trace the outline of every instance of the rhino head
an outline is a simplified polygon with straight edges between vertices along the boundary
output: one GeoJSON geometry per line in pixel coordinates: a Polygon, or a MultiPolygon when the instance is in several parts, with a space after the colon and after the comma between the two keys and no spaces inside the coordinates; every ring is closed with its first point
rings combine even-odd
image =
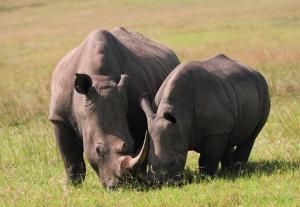
{"type": "Polygon", "coordinates": [[[133,157],[134,149],[134,142],[129,132],[127,120],[127,107],[128,103],[127,96],[127,91],[128,75],[122,75],[118,83],[107,76],[80,74],[76,73],[76,78],[74,84],[75,89],[77,93],[74,94],[75,103],[77,103],[75,115],[78,122],[79,129],[82,135],[85,156],[94,170],[95,170],[104,187],[110,190],[116,187],[121,179],[133,175],[146,158],[148,142],[146,138],[143,146],[137,156],[133,157]]]}
{"type": "Polygon", "coordinates": [[[155,114],[147,97],[142,97],[140,101],[141,107],[145,113],[147,118],[148,128],[145,138],[149,139],[149,147],[147,159],[148,165],[148,170],[147,175],[143,177],[148,183],[155,184],[160,184],[165,182],[174,181],[176,182],[180,180],[185,165],[187,153],[187,143],[185,143],[184,137],[182,133],[182,129],[181,124],[175,114],[171,112],[168,108],[161,105],[159,106],[156,114],[155,114]]]}

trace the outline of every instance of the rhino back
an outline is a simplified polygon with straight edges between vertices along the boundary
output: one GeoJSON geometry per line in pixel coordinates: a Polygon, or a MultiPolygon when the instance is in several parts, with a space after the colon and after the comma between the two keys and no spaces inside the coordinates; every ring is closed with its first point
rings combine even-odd
{"type": "Polygon", "coordinates": [[[125,53],[128,57],[124,57],[124,70],[129,74],[131,81],[130,82],[139,93],[143,93],[147,92],[152,97],[154,97],[161,84],[164,80],[167,75],[180,63],[177,57],[173,51],[166,47],[149,39],[138,33],[129,31],[121,27],[118,27],[112,30],[112,34],[116,37],[121,44],[120,47],[125,51],[130,51],[125,53]]]}
{"type": "MultiPolygon", "coordinates": [[[[207,133],[214,133],[213,127],[217,124],[224,126],[223,130],[227,129],[226,133],[230,135],[229,141],[234,144],[238,144],[245,139],[249,138],[253,132],[261,122],[262,119],[266,119],[268,115],[270,107],[270,103],[267,83],[261,74],[249,67],[229,58],[221,54],[213,58],[200,63],[200,67],[209,72],[215,81],[214,95],[210,97],[212,103],[216,103],[206,110],[205,113],[211,113],[210,120],[206,122],[208,130],[212,126],[211,131],[207,130],[207,133]]],[[[201,103],[202,99],[198,101],[201,103]]]]}
{"type": "MultiPolygon", "coordinates": [[[[152,99],[167,74],[179,64],[179,61],[175,54],[169,49],[148,39],[137,33],[128,31],[123,28],[116,28],[111,32],[99,29],[90,33],[87,37],[81,44],[66,55],[58,64],[53,75],[51,89],[52,87],[52,93],[49,119],[53,121],[61,121],[76,127],[76,122],[73,110],[74,100],[73,100],[75,73],[85,73],[91,76],[96,75],[102,75],[109,76],[117,81],[119,80],[121,74],[128,74],[130,78],[128,89],[128,95],[129,107],[128,112],[129,116],[128,120],[132,120],[131,125],[139,124],[144,117],[138,106],[138,98],[143,93],[148,93],[152,99]],[[101,51],[103,55],[98,55],[101,51]]],[[[143,124],[144,129],[146,124],[143,124]]]]}
{"type": "Polygon", "coordinates": [[[190,138],[191,145],[199,145],[199,138],[214,134],[226,133],[230,135],[231,141],[235,143],[241,141],[241,136],[246,139],[253,131],[261,120],[268,115],[270,106],[268,88],[265,80],[259,73],[248,67],[228,58],[222,54],[203,61],[193,61],[185,64],[181,64],[174,69],[165,80],[155,97],[155,104],[158,108],[157,114],[161,114],[165,111],[173,111],[181,120],[183,124],[183,128],[190,138]]]}

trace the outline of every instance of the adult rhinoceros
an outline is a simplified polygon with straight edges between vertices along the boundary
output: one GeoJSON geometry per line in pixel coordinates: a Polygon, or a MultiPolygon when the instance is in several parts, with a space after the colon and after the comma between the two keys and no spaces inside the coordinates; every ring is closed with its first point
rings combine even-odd
{"type": "Polygon", "coordinates": [[[160,182],[172,178],[177,178],[183,170],[186,160],[188,150],[193,150],[200,153],[199,164],[201,171],[210,175],[214,175],[218,169],[219,161],[221,161],[223,167],[230,167],[241,162],[247,162],[254,143],[255,139],[267,120],[270,108],[270,100],[267,83],[261,74],[252,69],[233,60],[221,54],[204,61],[194,61],[177,66],[169,75],[160,88],[155,98],[154,106],[151,105],[146,96],[141,99],[141,105],[147,117],[150,139],[150,147],[148,156],[149,172],[148,176],[153,180],[160,182]]]}
{"type": "Polygon", "coordinates": [[[138,98],[147,91],[153,97],[166,76],[179,64],[179,60],[171,50],[142,36],[141,34],[129,31],[123,28],[116,28],[110,32],[99,29],[93,32],[77,47],[71,51],[60,61],[55,70],[52,81],[52,93],[49,119],[53,124],[56,140],[63,159],[66,173],[69,181],[76,183],[84,181],[86,168],[83,157],[83,152],[105,187],[110,189],[116,186],[118,182],[118,178],[122,178],[127,173],[135,170],[145,157],[145,145],[135,158],[133,156],[137,148],[141,147],[147,124],[145,116],[140,108],[138,98]]]}

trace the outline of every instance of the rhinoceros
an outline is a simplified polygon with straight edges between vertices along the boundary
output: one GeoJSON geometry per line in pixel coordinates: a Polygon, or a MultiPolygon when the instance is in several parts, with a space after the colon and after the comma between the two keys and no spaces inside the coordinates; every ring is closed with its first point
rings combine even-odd
{"type": "Polygon", "coordinates": [[[200,153],[199,164],[200,172],[212,176],[216,174],[220,161],[223,168],[230,168],[239,163],[247,162],[255,140],[267,120],[270,108],[270,99],[266,81],[260,73],[249,67],[227,57],[221,54],[203,61],[193,61],[178,65],[168,76],[157,93],[153,102],[147,95],[142,96],[140,100],[141,107],[147,116],[150,144],[148,155],[148,176],[143,176],[152,182],[161,183],[168,180],[178,180],[184,168],[188,151],[192,150],[200,153]]]}
{"type": "Polygon", "coordinates": [[[118,180],[129,174],[133,173],[145,158],[147,143],[142,147],[147,124],[146,118],[139,106],[139,98],[145,91],[150,92],[150,96],[154,97],[165,77],[179,64],[179,60],[172,50],[160,44],[154,42],[140,34],[121,27],[117,27],[111,31],[100,29],[91,32],[79,46],[69,52],[58,64],[53,75],[51,89],[52,93],[49,119],[52,123],[57,144],[64,162],[65,169],[69,183],[79,184],[84,180],[86,169],[83,154],[96,172],[102,183],[107,189],[112,189],[118,184],[118,180]],[[139,148],[142,149],[137,153],[139,148]]]}

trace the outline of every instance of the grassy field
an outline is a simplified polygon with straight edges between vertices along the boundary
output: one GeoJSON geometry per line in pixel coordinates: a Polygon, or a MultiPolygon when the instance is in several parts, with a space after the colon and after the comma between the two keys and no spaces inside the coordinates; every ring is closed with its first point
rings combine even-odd
{"type": "MultiPolygon", "coordinates": [[[[271,0],[232,0],[228,1],[218,0],[153,0],[149,1],[129,0],[59,0],[0,0],[0,206],[187,206],[300,206],[300,11],[300,0],[275,1],[271,0]],[[268,122],[258,137],[250,158],[250,162],[239,175],[228,174],[220,175],[218,179],[194,181],[181,187],[164,187],[160,189],[144,189],[125,187],[108,194],[99,183],[96,175],[89,166],[85,183],[79,187],[66,187],[63,165],[56,147],[51,126],[47,120],[50,95],[50,83],[54,67],[66,52],[78,45],[89,32],[99,27],[110,29],[118,25],[138,31],[150,38],[169,46],[177,53],[182,62],[209,57],[221,52],[259,70],[268,81],[272,98],[272,107],[268,122]]],[[[190,152],[186,172],[197,178],[197,163],[198,155],[190,152]]]]}

